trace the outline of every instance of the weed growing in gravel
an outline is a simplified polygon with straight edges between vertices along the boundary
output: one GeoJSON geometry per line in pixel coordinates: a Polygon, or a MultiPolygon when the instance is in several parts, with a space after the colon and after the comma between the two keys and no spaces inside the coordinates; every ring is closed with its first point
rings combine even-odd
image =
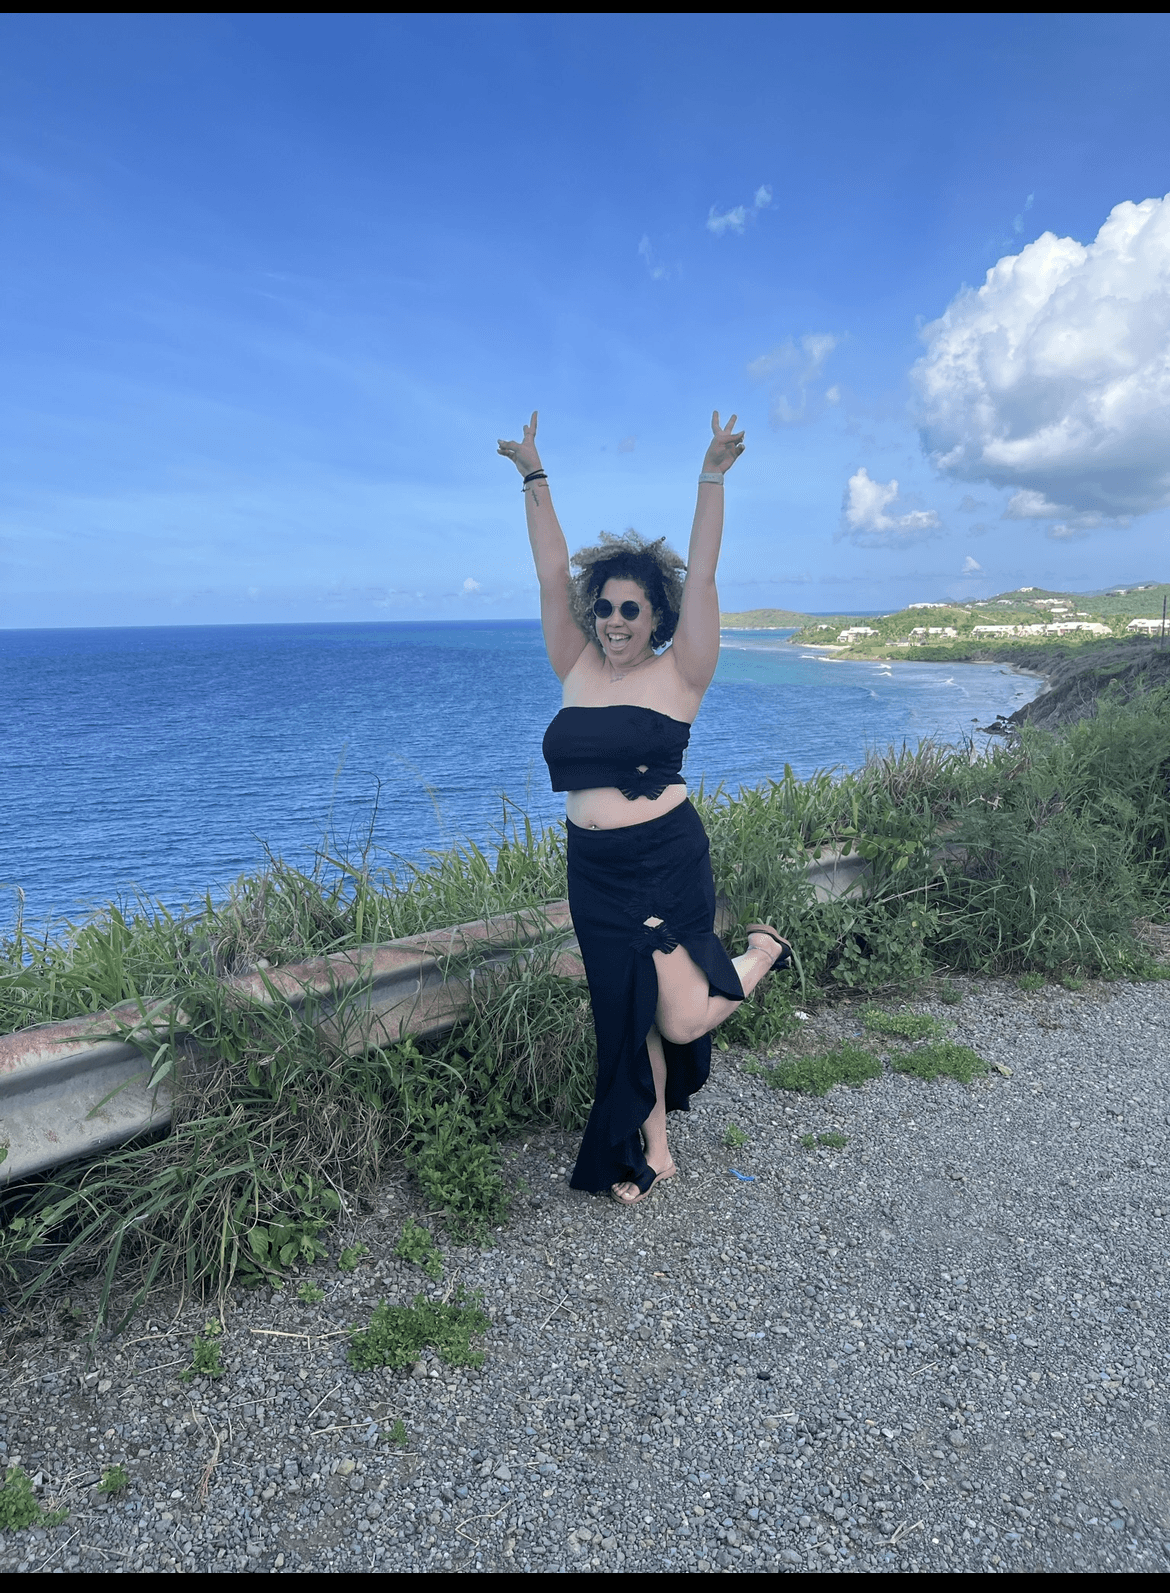
{"type": "Polygon", "coordinates": [[[1044,975],[1037,973],[1026,973],[1019,976],[1016,981],[1017,987],[1027,993],[1036,993],[1044,988],[1046,981],[1044,975]]]}
{"type": "Polygon", "coordinates": [[[830,1051],[794,1058],[769,1067],[749,1066],[747,1071],[758,1074],[770,1087],[819,1096],[823,1096],[838,1083],[857,1087],[882,1074],[882,1063],[872,1052],[843,1040],[830,1051]]]}
{"type": "Polygon", "coordinates": [[[1066,973],[1060,976],[1060,984],[1066,989],[1074,992],[1082,990],[1085,986],[1086,980],[1071,973],[1066,973]]]}
{"type": "Polygon", "coordinates": [[[58,1314],[58,1324],[64,1338],[71,1342],[77,1335],[85,1319],[84,1310],[66,1298],[61,1304],[58,1314]]]}
{"type": "Polygon", "coordinates": [[[507,1217],[511,1195],[500,1174],[498,1147],[468,1138],[470,1125],[461,1114],[451,1112],[445,1120],[438,1116],[432,1133],[417,1146],[408,1160],[429,1202],[445,1214],[454,1232],[462,1238],[484,1239],[489,1228],[501,1224],[507,1217]]]}
{"type": "Polygon", "coordinates": [[[387,1441],[398,1446],[405,1446],[408,1441],[408,1435],[406,1427],[401,1418],[396,1418],[393,1424],[386,1434],[387,1441]]]}
{"type": "Polygon", "coordinates": [[[836,1131],[831,1131],[817,1134],[811,1133],[800,1136],[800,1143],[803,1148],[811,1150],[818,1147],[829,1148],[844,1148],[849,1142],[848,1137],[836,1131]]]}
{"type": "Polygon", "coordinates": [[[471,1338],[486,1333],[491,1323],[477,1305],[464,1304],[468,1296],[460,1288],[451,1302],[430,1302],[422,1294],[416,1295],[413,1305],[392,1307],[383,1300],[373,1311],[368,1329],[352,1332],[348,1356],[351,1365],[360,1371],[381,1367],[401,1369],[417,1361],[427,1347],[434,1349],[446,1364],[481,1366],[484,1358],[483,1351],[471,1349],[471,1338]]]}
{"type": "Polygon", "coordinates": [[[327,1256],[328,1252],[321,1234],[341,1206],[332,1190],[319,1190],[315,1200],[298,1187],[292,1195],[302,1209],[295,1215],[252,1225],[245,1230],[249,1250],[239,1258],[238,1273],[241,1283],[253,1286],[266,1282],[279,1289],[283,1286],[283,1274],[286,1269],[301,1263],[309,1265],[327,1256]],[[316,1210],[320,1215],[307,1216],[309,1210],[316,1210]]]}
{"type": "Polygon", "coordinates": [[[119,1464],[103,1470],[98,1487],[98,1491],[108,1496],[122,1492],[129,1486],[130,1478],[129,1473],[123,1465],[119,1464]]]}
{"type": "Polygon", "coordinates": [[[297,1300],[304,1304],[321,1304],[325,1299],[325,1291],[307,1281],[302,1282],[297,1292],[297,1300]]]}
{"type": "Polygon", "coordinates": [[[205,1322],[203,1334],[194,1336],[192,1347],[192,1365],[179,1374],[180,1381],[189,1382],[200,1375],[215,1379],[225,1375],[221,1360],[221,1347],[216,1341],[222,1330],[221,1325],[213,1319],[205,1322]]]}
{"type": "Polygon", "coordinates": [[[0,1487],[0,1531],[19,1531],[34,1525],[49,1527],[57,1525],[67,1517],[69,1511],[63,1508],[45,1512],[37,1501],[32,1481],[20,1466],[10,1466],[0,1487]]]}
{"type": "Polygon", "coordinates": [[[741,1149],[751,1141],[748,1133],[734,1123],[730,1123],[727,1127],[723,1139],[723,1144],[727,1147],[733,1149],[741,1149]]]}
{"type": "Polygon", "coordinates": [[[369,1248],[363,1243],[358,1243],[342,1250],[337,1263],[339,1270],[347,1273],[355,1271],[361,1259],[370,1254],[369,1248]]]}
{"type": "Polygon", "coordinates": [[[964,996],[951,980],[945,979],[940,981],[936,988],[937,997],[945,1004],[953,1006],[961,1003],[964,996]]]}
{"type": "Polygon", "coordinates": [[[35,1495],[31,1480],[19,1465],[8,1468],[4,1482],[0,1487],[0,1530],[21,1530],[32,1525],[40,1516],[40,1507],[35,1495]]]}
{"type": "Polygon", "coordinates": [[[885,1036],[901,1038],[910,1041],[941,1037],[945,1033],[944,1026],[931,1016],[906,1012],[888,1013],[877,1007],[869,1007],[862,1012],[861,1018],[864,1028],[870,1032],[885,1036]]]}
{"type": "Polygon", "coordinates": [[[944,1075],[966,1084],[989,1071],[987,1063],[972,1049],[952,1041],[943,1041],[937,1043],[924,1045],[890,1057],[890,1066],[894,1071],[912,1075],[925,1080],[932,1080],[944,1075]]]}
{"type": "Polygon", "coordinates": [[[401,1231],[394,1253],[399,1257],[420,1266],[427,1276],[437,1282],[442,1275],[444,1261],[429,1232],[408,1219],[401,1231]]]}

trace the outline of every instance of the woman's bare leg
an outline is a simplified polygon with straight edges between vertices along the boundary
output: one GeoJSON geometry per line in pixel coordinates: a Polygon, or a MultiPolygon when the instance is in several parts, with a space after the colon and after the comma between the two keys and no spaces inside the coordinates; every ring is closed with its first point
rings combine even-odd
{"type": "MultiPolygon", "coordinates": [[[[672,1177],[677,1170],[670,1153],[667,1138],[665,1097],[666,1077],[666,1066],[661,1037],[657,1028],[652,1026],[646,1041],[655,1088],[655,1106],[642,1126],[646,1161],[660,1178],[672,1177]]],[[[636,1185],[628,1182],[612,1185],[614,1195],[625,1203],[633,1203],[641,1197],[636,1185]]]]}
{"type": "MultiPolygon", "coordinates": [[[[670,952],[655,951],[653,955],[659,980],[659,997],[656,1019],[659,1032],[675,1044],[687,1044],[710,1032],[734,1012],[743,1003],[724,997],[711,995],[707,978],[681,945],[670,952]]],[[[749,936],[749,950],[732,960],[746,998],[782,954],[782,947],[768,935],[757,933],[749,936]]]]}
{"type": "MultiPolygon", "coordinates": [[[[739,1000],[711,996],[708,980],[681,945],[669,953],[653,952],[659,983],[659,998],[655,1024],[650,1030],[646,1041],[655,1088],[655,1106],[642,1126],[647,1163],[660,1178],[672,1177],[677,1170],[668,1146],[665,1102],[666,1066],[661,1037],[665,1034],[673,1043],[686,1044],[713,1030],[742,1004],[739,1000]]],[[[755,934],[749,937],[749,949],[732,961],[747,997],[783,950],[769,935],[755,934]]],[[[644,1197],[633,1182],[612,1185],[614,1196],[629,1205],[644,1197]]]]}

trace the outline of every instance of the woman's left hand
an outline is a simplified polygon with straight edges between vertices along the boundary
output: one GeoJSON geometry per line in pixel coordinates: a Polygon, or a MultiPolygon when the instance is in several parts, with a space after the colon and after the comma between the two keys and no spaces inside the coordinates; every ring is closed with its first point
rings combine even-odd
{"type": "Polygon", "coordinates": [[[714,411],[712,418],[713,437],[704,459],[703,470],[726,473],[744,450],[743,431],[737,432],[733,430],[738,417],[733,413],[725,427],[721,425],[718,411],[714,411]]]}

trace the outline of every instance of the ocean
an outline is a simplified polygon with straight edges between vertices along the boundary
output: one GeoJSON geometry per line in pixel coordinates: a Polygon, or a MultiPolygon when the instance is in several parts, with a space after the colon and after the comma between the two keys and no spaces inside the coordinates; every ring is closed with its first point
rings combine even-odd
{"type": "MultiPolygon", "coordinates": [[[[545,823],[563,814],[563,800],[550,791],[539,742],[560,700],[535,620],[0,631],[0,662],[7,705],[0,802],[0,923],[12,925],[18,886],[24,890],[26,923],[79,914],[138,892],[178,910],[262,862],[266,850],[303,862],[326,836],[331,849],[359,847],[370,834],[381,852],[412,861],[469,837],[488,845],[508,806],[545,823]]],[[[690,785],[734,789],[782,774],[786,762],[800,777],[827,766],[857,766],[869,751],[932,737],[955,743],[1034,696],[1040,683],[999,666],[849,662],[787,645],[785,632],[725,632],[718,670],[694,729],[685,772],[690,785]]]]}

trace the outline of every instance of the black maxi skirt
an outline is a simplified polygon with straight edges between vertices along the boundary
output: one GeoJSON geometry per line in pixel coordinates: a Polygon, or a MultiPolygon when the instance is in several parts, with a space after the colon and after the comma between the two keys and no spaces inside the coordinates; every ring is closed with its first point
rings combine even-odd
{"type": "MultiPolygon", "coordinates": [[[[647,1172],[640,1127],[655,1106],[655,1091],[646,1041],[658,1006],[658,980],[652,952],[682,945],[708,980],[710,993],[741,1001],[744,995],[736,970],[714,931],[715,895],[707,836],[696,810],[688,800],[659,819],[625,828],[593,831],[568,822],[568,888],[570,909],[587,976],[596,1033],[598,1060],[596,1093],[571,1182],[573,1188],[596,1192],[647,1172]],[[647,928],[646,918],[662,919],[661,927],[647,928]]],[[[709,1034],[686,1046],[663,1041],[667,1069],[666,1110],[688,1110],[689,1096],[701,1088],[709,1076],[711,1044],[709,1034]]]]}

